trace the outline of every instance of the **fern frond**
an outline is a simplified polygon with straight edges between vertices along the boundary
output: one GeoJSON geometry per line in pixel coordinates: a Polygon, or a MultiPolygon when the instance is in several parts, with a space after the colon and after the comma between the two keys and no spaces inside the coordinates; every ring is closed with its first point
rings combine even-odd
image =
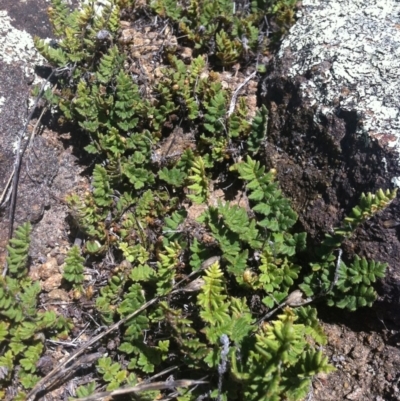
{"type": "Polygon", "coordinates": [[[203,159],[200,155],[194,159],[193,165],[191,168],[191,175],[187,178],[194,183],[187,187],[193,192],[187,197],[194,202],[200,204],[207,201],[209,196],[209,183],[206,171],[206,167],[203,159]]]}
{"type": "Polygon", "coordinates": [[[205,284],[201,289],[197,302],[202,309],[200,313],[201,318],[208,324],[213,325],[223,325],[228,320],[229,322],[229,314],[228,316],[229,305],[226,301],[228,297],[224,294],[223,279],[222,281],[223,274],[217,261],[207,269],[205,271],[206,276],[204,278],[205,284]]]}
{"type": "Polygon", "coordinates": [[[256,115],[253,120],[251,127],[250,134],[247,141],[248,150],[253,154],[257,153],[262,143],[266,138],[268,123],[268,111],[264,104],[259,110],[257,110],[256,115]]]}
{"type": "Polygon", "coordinates": [[[27,222],[17,228],[12,239],[11,238],[9,244],[7,247],[8,254],[7,261],[9,271],[14,277],[19,278],[25,276],[27,272],[26,267],[28,256],[30,241],[31,226],[29,222],[27,222]]]}
{"type": "Polygon", "coordinates": [[[165,246],[165,252],[159,254],[160,261],[157,264],[158,271],[157,290],[157,294],[161,296],[169,293],[173,287],[175,278],[176,270],[179,264],[179,259],[181,252],[181,247],[177,242],[173,242],[169,246],[165,246]]]}
{"type": "Polygon", "coordinates": [[[111,197],[112,192],[108,178],[107,172],[106,172],[105,168],[99,165],[96,165],[93,172],[93,197],[97,206],[104,207],[110,205],[113,201],[111,197]]]}
{"type": "Polygon", "coordinates": [[[74,285],[78,285],[83,283],[84,278],[83,271],[84,273],[84,268],[83,264],[85,260],[81,255],[79,247],[73,246],[68,252],[65,260],[65,264],[63,274],[63,278],[69,282],[73,283],[74,285]]]}
{"type": "Polygon", "coordinates": [[[67,5],[65,1],[61,0],[51,0],[51,6],[47,10],[50,21],[52,25],[54,34],[59,37],[63,35],[66,25],[66,21],[68,16],[70,12],[67,5]]]}
{"type": "Polygon", "coordinates": [[[117,73],[121,67],[122,57],[119,53],[117,46],[112,46],[107,52],[101,59],[95,75],[97,80],[103,84],[108,84],[111,80],[117,73]]]}

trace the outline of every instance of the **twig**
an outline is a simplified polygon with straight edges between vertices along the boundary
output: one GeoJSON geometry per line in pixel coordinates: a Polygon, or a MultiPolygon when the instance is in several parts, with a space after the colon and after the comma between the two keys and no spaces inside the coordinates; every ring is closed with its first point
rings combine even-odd
{"type": "Polygon", "coordinates": [[[59,341],[47,339],[46,342],[57,345],[60,345],[74,347],[78,347],[76,346],[80,345],[73,342],[69,342],[59,341]]]}
{"type": "MultiPolygon", "coordinates": [[[[36,124],[28,139],[22,147],[21,150],[21,145],[22,141],[31,119],[32,119],[38,105],[39,101],[43,95],[44,90],[46,85],[52,77],[58,70],[54,69],[52,71],[46,80],[42,85],[38,95],[37,96],[31,111],[28,116],[23,128],[22,132],[20,134],[17,146],[16,152],[16,156],[14,164],[13,172],[11,174],[9,181],[6,186],[6,190],[8,188],[10,180],[12,179],[11,190],[11,196],[9,214],[9,220],[8,239],[12,239],[15,212],[19,177],[22,159],[25,152],[27,148],[31,141],[31,138],[35,133],[38,122],[36,124]]],[[[5,277],[8,271],[8,264],[6,260],[2,273],[2,276],[5,277]]],[[[38,121],[39,121],[43,114],[42,113],[38,121]]],[[[2,197],[3,200],[3,194],[2,197]]]]}
{"type": "Polygon", "coordinates": [[[257,73],[257,71],[255,71],[251,74],[237,87],[232,96],[229,108],[227,113],[227,117],[231,117],[230,116],[233,112],[234,111],[238,95],[241,89],[253,78],[254,78],[257,73]]]}
{"type": "Polygon", "coordinates": [[[42,118],[44,114],[47,110],[47,107],[44,107],[42,111],[33,128],[33,130],[31,134],[28,142],[28,146],[30,146],[35,136],[38,129],[38,127],[42,118]]]}
{"type": "Polygon", "coordinates": [[[341,261],[342,251],[339,247],[338,252],[338,257],[336,263],[335,269],[334,278],[329,287],[326,291],[322,291],[313,297],[303,298],[303,294],[301,290],[296,290],[289,294],[284,301],[271,311],[269,312],[255,323],[253,324],[258,324],[272,316],[276,311],[286,306],[290,306],[297,307],[302,306],[308,304],[312,302],[316,299],[327,295],[336,286],[339,276],[339,272],[341,261]]]}
{"type": "Polygon", "coordinates": [[[286,306],[298,307],[299,306],[305,305],[312,302],[316,297],[309,297],[304,299],[302,291],[298,290],[295,290],[287,296],[283,302],[282,302],[275,308],[253,324],[259,324],[263,321],[271,317],[277,311],[282,308],[286,306]]]}
{"type": "Polygon", "coordinates": [[[144,381],[144,383],[148,383],[156,378],[157,378],[173,371],[177,369],[179,367],[176,365],[165,369],[162,371],[154,375],[148,379],[144,381]]]}
{"type": "Polygon", "coordinates": [[[12,181],[15,171],[15,166],[14,166],[9,178],[6,184],[2,194],[0,198],[0,208],[8,199],[10,194],[8,195],[6,200],[4,200],[4,199],[9,188],[10,184],[12,181]]]}
{"type": "Polygon", "coordinates": [[[98,393],[87,397],[81,398],[76,399],[82,401],[96,401],[101,400],[105,398],[128,394],[141,392],[146,391],[150,391],[166,389],[174,388],[179,387],[187,387],[202,384],[209,383],[201,380],[178,380],[174,381],[170,381],[149,383],[142,383],[135,386],[122,388],[112,391],[98,393]]]}
{"type": "MultiPolygon", "coordinates": [[[[54,68],[46,80],[42,85],[38,95],[37,96],[31,111],[29,114],[19,138],[16,153],[16,157],[14,165],[14,172],[12,184],[12,189],[10,205],[9,216],[9,225],[8,236],[10,240],[13,233],[13,229],[15,210],[16,204],[17,190],[19,178],[21,164],[22,158],[27,147],[31,140],[26,141],[21,150],[21,143],[30,121],[32,118],[35,112],[39,102],[44,93],[45,87],[51,79],[57,70],[54,68]]],[[[6,265],[3,271],[3,277],[7,271],[7,267],[6,265]]]]}
{"type": "Polygon", "coordinates": [[[37,394],[41,391],[44,391],[50,387],[52,387],[57,379],[58,379],[58,375],[66,369],[70,369],[74,364],[70,365],[72,361],[79,357],[90,347],[96,343],[102,338],[117,329],[126,322],[134,317],[139,314],[150,306],[159,301],[160,297],[156,297],[142,305],[141,307],[124,318],[118,322],[112,325],[106,330],[98,335],[94,337],[84,344],[64,361],[38,382],[27,395],[26,400],[31,401],[35,399],[37,394]]]}
{"type": "Polygon", "coordinates": [[[325,294],[329,293],[336,285],[339,278],[339,271],[341,263],[341,259],[343,251],[339,247],[338,252],[338,256],[335,269],[334,278],[330,286],[326,292],[325,294]]]}
{"type": "MultiPolygon", "coordinates": [[[[105,336],[117,329],[131,319],[152,305],[158,302],[162,297],[158,296],[145,303],[139,308],[121,320],[107,328],[106,330],[94,337],[84,344],[64,361],[50,372],[35,385],[28,394],[26,398],[27,401],[33,401],[39,392],[44,391],[51,387],[53,387],[61,372],[72,369],[76,362],[71,365],[73,361],[81,356],[88,348],[92,346],[105,336]]],[[[205,269],[220,259],[220,256],[214,256],[204,261],[199,269],[205,269]]],[[[186,280],[184,279],[173,286],[172,290],[177,289],[181,282],[186,280]]],[[[198,273],[198,271],[191,273],[186,279],[194,274],[198,273]]]]}

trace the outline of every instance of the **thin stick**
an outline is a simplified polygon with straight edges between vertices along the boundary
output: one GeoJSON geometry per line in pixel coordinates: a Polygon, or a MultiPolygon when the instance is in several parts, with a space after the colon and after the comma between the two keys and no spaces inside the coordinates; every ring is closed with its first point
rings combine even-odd
{"type": "Polygon", "coordinates": [[[253,324],[258,324],[265,320],[269,318],[278,310],[286,306],[297,307],[302,306],[308,304],[312,302],[316,299],[327,295],[336,285],[339,278],[339,269],[340,269],[342,253],[343,252],[339,247],[338,252],[338,256],[335,267],[334,278],[329,287],[327,291],[322,291],[313,297],[303,298],[303,294],[301,290],[296,290],[289,294],[284,301],[271,311],[269,312],[255,323],[253,324]]]}
{"type": "MultiPolygon", "coordinates": [[[[37,96],[31,111],[29,114],[19,138],[14,166],[14,173],[13,177],[11,198],[9,214],[9,225],[8,236],[10,240],[12,238],[15,210],[16,204],[17,190],[19,178],[21,163],[23,155],[30,141],[26,141],[24,145],[21,150],[21,143],[30,121],[34,114],[38,105],[39,101],[43,95],[45,87],[50,80],[56,72],[54,68],[46,80],[42,85],[38,95],[37,96]]],[[[3,277],[7,271],[7,267],[6,265],[3,271],[3,277]]]]}
{"type": "MultiPolygon", "coordinates": [[[[116,323],[112,325],[103,332],[94,337],[84,344],[64,361],[38,382],[28,394],[26,400],[31,401],[35,400],[36,396],[40,391],[44,391],[53,385],[55,380],[57,380],[60,373],[66,366],[71,364],[72,361],[79,357],[90,347],[96,343],[102,338],[117,329],[122,325],[152,305],[158,302],[163,297],[155,297],[141,306],[141,307],[116,323]]],[[[220,256],[214,256],[204,261],[201,266],[201,269],[205,269],[220,259],[220,256]]],[[[181,281],[172,288],[172,290],[176,289],[181,282],[181,281]]],[[[189,278],[193,273],[188,276],[189,278]]]]}
{"type": "Polygon", "coordinates": [[[90,347],[96,343],[102,338],[118,328],[132,318],[139,314],[150,306],[159,301],[160,297],[156,297],[142,305],[141,307],[124,318],[111,326],[106,330],[98,335],[94,337],[84,344],[76,351],[71,355],[63,362],[55,368],[47,375],[38,382],[28,394],[26,400],[29,401],[33,401],[38,393],[47,389],[53,384],[53,380],[56,376],[59,371],[68,365],[75,359],[79,357],[90,347]]]}
{"type": "Polygon", "coordinates": [[[247,77],[237,88],[234,92],[232,96],[229,108],[227,113],[227,117],[231,117],[230,116],[233,112],[234,111],[238,95],[241,89],[256,75],[257,71],[255,71],[247,77]]]}
{"type": "Polygon", "coordinates": [[[169,389],[179,387],[187,387],[202,384],[209,383],[201,380],[187,380],[183,380],[169,381],[162,382],[146,383],[142,383],[135,386],[122,388],[112,391],[98,393],[87,397],[81,398],[76,399],[82,401],[96,401],[101,400],[108,397],[113,397],[126,394],[137,393],[145,391],[152,391],[156,390],[169,389]]]}
{"type": "Polygon", "coordinates": [[[5,200],[4,199],[6,194],[9,188],[11,182],[15,173],[15,166],[14,166],[9,178],[6,184],[3,192],[0,198],[0,207],[7,201],[5,200]]]}

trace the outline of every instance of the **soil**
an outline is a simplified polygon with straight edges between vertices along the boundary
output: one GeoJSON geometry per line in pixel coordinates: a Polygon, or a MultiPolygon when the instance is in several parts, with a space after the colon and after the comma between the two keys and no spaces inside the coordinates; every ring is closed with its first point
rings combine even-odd
{"type": "MultiPolygon", "coordinates": [[[[47,344],[49,350],[41,361],[40,371],[45,376],[65,354],[89,339],[83,329],[94,313],[88,293],[83,306],[77,308],[72,293],[66,291],[61,280],[61,268],[67,251],[75,239],[76,231],[68,222],[69,212],[65,204],[66,194],[86,192],[90,185],[89,176],[92,160],[85,158],[82,152],[84,138],[77,136],[74,127],[59,128],[56,118],[48,115],[35,138],[31,150],[24,156],[18,188],[18,195],[14,225],[30,220],[34,226],[30,256],[30,275],[41,282],[43,290],[40,307],[52,309],[73,319],[76,326],[74,334],[78,339],[69,350],[58,344],[47,344]]],[[[395,312],[399,296],[395,268],[399,259],[398,226],[385,227],[385,222],[396,221],[397,199],[388,210],[359,229],[351,243],[346,244],[345,252],[349,254],[356,252],[389,263],[391,284],[386,282],[379,287],[380,297],[375,307],[352,313],[320,307],[319,314],[328,337],[328,344],[324,349],[331,363],[337,368],[336,372],[315,378],[307,400],[319,401],[339,400],[382,401],[400,400],[400,319],[395,312]]],[[[277,168],[282,189],[291,199],[300,216],[300,227],[308,232],[312,241],[318,242],[329,228],[334,226],[353,205],[360,190],[373,190],[387,183],[386,174],[370,161],[380,150],[372,146],[361,147],[352,136],[326,141],[316,140],[283,130],[281,121],[274,121],[272,116],[270,145],[266,147],[265,159],[268,166],[277,168]],[[353,166],[341,156],[337,143],[344,140],[357,152],[351,155],[351,160],[360,160],[353,166]]],[[[0,96],[6,97],[6,106],[0,110],[0,188],[4,188],[13,167],[14,159],[13,143],[22,126],[27,113],[26,101],[32,79],[28,79],[24,71],[24,60],[7,65],[0,57],[0,96]]],[[[51,32],[46,13],[47,2],[40,0],[17,3],[12,0],[3,0],[2,7],[13,18],[12,25],[16,28],[41,37],[51,37],[51,32]]],[[[75,387],[91,380],[90,370],[83,378],[68,378],[49,394],[46,399],[66,400],[75,387]]],[[[7,209],[2,209],[0,217],[0,264],[4,261],[9,223],[7,209]]],[[[256,84],[254,80],[246,89],[249,100],[256,106],[256,84]]],[[[159,158],[168,157],[170,144],[167,140],[160,143],[159,158]]],[[[147,72],[145,68],[136,73],[144,80],[152,80],[153,68],[147,72]]],[[[273,108],[284,107],[277,99],[269,99],[270,114],[274,117],[273,108]]],[[[237,86],[243,76],[239,74],[237,79],[227,75],[226,85],[237,86]]],[[[141,40],[151,54],[154,43],[147,43],[136,31],[134,40],[141,40]]],[[[302,129],[302,119],[313,118],[308,115],[297,116],[298,132],[302,129]]],[[[94,283],[102,282],[93,269],[92,278],[94,283]]],[[[349,124],[350,119],[338,119],[337,124],[349,124]]],[[[174,140],[180,143],[181,133],[177,129],[174,140]]],[[[129,42],[129,30],[134,28],[126,27],[125,38],[129,42]]],[[[216,200],[220,195],[216,189],[213,196],[216,200]]],[[[35,119],[28,129],[33,130],[35,119]]],[[[12,398],[11,388],[8,394],[12,398]]]]}

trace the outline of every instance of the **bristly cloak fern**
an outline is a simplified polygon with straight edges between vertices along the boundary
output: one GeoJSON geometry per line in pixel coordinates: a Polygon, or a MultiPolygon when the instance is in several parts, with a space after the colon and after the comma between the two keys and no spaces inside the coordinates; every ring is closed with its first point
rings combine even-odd
{"type": "MultiPolygon", "coordinates": [[[[40,379],[36,372],[36,365],[44,349],[42,332],[50,330],[54,333],[67,331],[70,327],[69,322],[62,317],[57,317],[54,311],[39,311],[37,305],[37,298],[41,290],[39,282],[33,282],[27,275],[27,263],[30,240],[31,227],[29,223],[25,223],[16,230],[14,237],[7,248],[9,255],[7,259],[8,267],[8,274],[4,277],[0,275],[0,314],[2,318],[0,322],[0,339],[3,349],[0,359],[0,383],[7,382],[12,379],[17,380],[26,389],[30,388],[40,379]],[[19,364],[19,369],[14,369],[19,364]]],[[[4,396],[1,390],[0,395],[4,396]]]]}
{"type": "Polygon", "coordinates": [[[81,255],[79,247],[73,246],[68,253],[65,261],[65,265],[63,273],[63,278],[74,285],[74,286],[78,286],[83,283],[84,278],[83,271],[84,273],[84,268],[83,264],[85,260],[81,255]]]}
{"type": "MultiPolygon", "coordinates": [[[[127,5],[129,0],[110,0],[99,14],[95,14],[93,4],[84,5],[80,12],[69,13],[59,0],[53,0],[52,18],[60,39],[53,47],[37,39],[37,46],[53,65],[61,67],[56,88],[48,91],[47,101],[59,106],[65,117],[79,123],[92,141],[85,149],[103,162],[94,167],[92,187],[81,200],[75,195],[69,198],[79,229],[88,237],[82,250],[83,255],[92,254],[98,259],[103,251],[116,260],[95,302],[97,311],[105,323],[110,325],[134,313],[152,298],[154,305],[123,323],[118,351],[100,359],[97,365],[98,379],[110,389],[128,385],[175,364],[176,357],[184,363],[177,374],[210,375],[211,397],[233,400],[241,398],[252,400],[298,400],[305,397],[312,375],[332,369],[317,347],[327,343],[312,306],[286,307],[278,317],[269,311],[295,291],[312,299],[322,297],[328,304],[351,309],[372,303],[375,295],[371,284],[384,273],[385,265],[360,259],[346,265],[338,262],[334,251],[354,230],[355,226],[386,205],[395,196],[391,192],[364,196],[361,207],[354,209],[343,225],[324,241],[319,257],[308,271],[298,254],[306,246],[306,234],[290,232],[298,217],[275,183],[276,170],[267,171],[261,163],[249,157],[243,161],[243,154],[256,155],[266,137],[268,114],[263,106],[250,124],[245,98],[240,99],[235,111],[227,117],[230,92],[222,87],[221,75],[210,70],[215,59],[227,67],[259,50],[258,24],[266,15],[261,10],[271,6],[263,0],[253,1],[250,9],[234,11],[231,0],[189,0],[185,6],[177,6],[171,1],[152,1],[150,6],[158,14],[175,22],[174,29],[180,29],[185,44],[194,42],[198,53],[205,49],[216,57],[201,54],[192,60],[180,60],[173,45],[163,48],[159,81],[154,85],[148,80],[145,92],[153,94],[144,100],[143,85],[124,69],[131,61],[121,53],[126,50],[118,41],[119,5],[127,5]],[[236,174],[244,182],[243,197],[247,197],[245,207],[235,201],[209,202],[213,180],[232,159],[239,160],[226,175],[230,178],[236,174]],[[177,124],[197,131],[189,149],[179,149],[180,159],[156,158],[154,145],[177,124]],[[218,388],[211,388],[222,374],[218,364],[228,358],[228,371],[218,388]],[[196,223],[188,206],[192,201],[205,211],[196,223]],[[202,283],[188,293],[184,281],[202,283]],[[228,346],[221,350],[221,336],[228,346]]],[[[6,352],[0,357],[0,367],[6,367],[9,381],[16,362],[22,366],[21,384],[27,387],[35,383],[35,363],[44,348],[42,343],[29,343],[36,332],[58,331],[64,328],[54,314],[37,312],[37,286],[27,279],[24,262],[18,258],[0,287],[0,311],[6,323],[0,322],[0,340],[6,352]]],[[[83,258],[76,247],[68,255],[64,276],[74,285],[81,285],[83,278],[83,258]]],[[[193,401],[206,393],[202,387],[178,396],[182,400],[193,401]]],[[[92,385],[76,391],[84,396],[95,390],[92,385]]]]}

